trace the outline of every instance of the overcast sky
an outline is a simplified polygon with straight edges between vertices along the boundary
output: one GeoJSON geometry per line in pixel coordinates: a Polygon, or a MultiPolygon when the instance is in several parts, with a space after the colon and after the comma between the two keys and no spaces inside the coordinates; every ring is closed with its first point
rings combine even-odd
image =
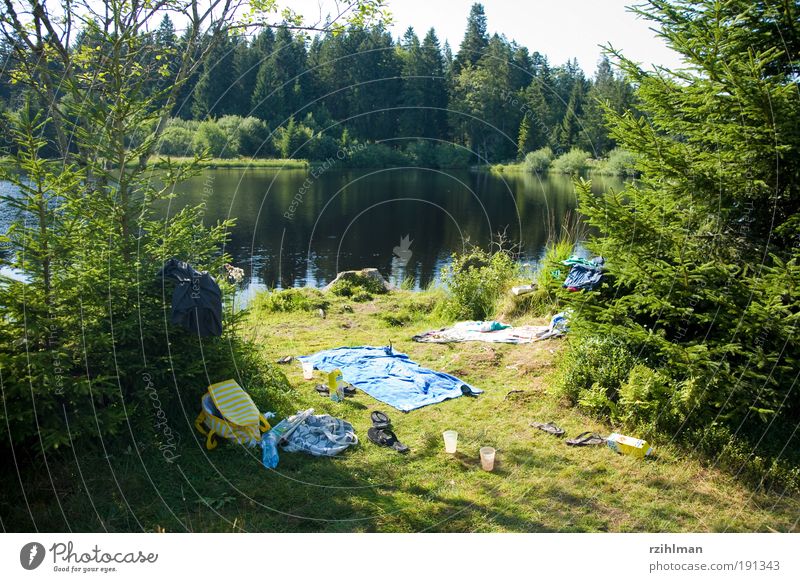
{"type": "MultiPolygon", "coordinates": [[[[626,11],[625,7],[642,0],[484,0],[484,5],[490,34],[496,32],[530,49],[545,54],[553,65],[559,65],[571,58],[577,58],[583,70],[589,74],[593,73],[601,53],[600,45],[610,42],[629,57],[646,65],[655,64],[674,67],[680,63],[676,54],[668,49],[650,28],[650,23],[641,19],[626,11]]],[[[412,26],[421,38],[429,28],[434,27],[442,43],[447,39],[455,53],[462,39],[469,10],[475,0],[388,0],[388,5],[395,21],[391,28],[394,37],[401,36],[408,26],[412,26]]],[[[307,21],[316,21],[320,15],[336,14],[335,0],[293,0],[285,4],[306,15],[307,21]]]]}

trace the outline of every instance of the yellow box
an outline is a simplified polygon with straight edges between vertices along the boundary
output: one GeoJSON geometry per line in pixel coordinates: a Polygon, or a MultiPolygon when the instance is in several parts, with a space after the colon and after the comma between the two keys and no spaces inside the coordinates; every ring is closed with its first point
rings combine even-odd
{"type": "Polygon", "coordinates": [[[652,453],[652,447],[644,440],[631,437],[616,433],[612,433],[607,440],[607,446],[618,453],[632,456],[642,458],[652,453]]]}

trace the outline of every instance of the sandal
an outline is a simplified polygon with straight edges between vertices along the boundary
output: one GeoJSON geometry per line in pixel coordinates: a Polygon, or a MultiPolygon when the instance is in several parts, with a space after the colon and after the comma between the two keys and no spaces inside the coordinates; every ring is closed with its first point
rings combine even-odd
{"type": "Polygon", "coordinates": [[[290,354],[279,359],[276,363],[279,364],[287,364],[291,362],[294,358],[290,354]]]}
{"type": "Polygon", "coordinates": [[[315,389],[320,395],[325,396],[329,396],[330,392],[329,388],[327,385],[323,384],[316,384],[315,389]]]}
{"type": "Polygon", "coordinates": [[[574,446],[583,446],[602,445],[606,444],[607,440],[606,438],[590,431],[588,431],[580,434],[576,437],[565,441],[567,445],[574,446]]]}
{"type": "Polygon", "coordinates": [[[374,428],[379,429],[386,429],[391,427],[391,422],[388,416],[384,413],[380,411],[373,411],[371,414],[371,419],[374,428]]]}
{"type": "Polygon", "coordinates": [[[345,397],[346,396],[354,396],[356,393],[356,388],[350,384],[346,384],[343,389],[345,397]]]}
{"type": "Polygon", "coordinates": [[[379,446],[392,448],[398,452],[404,454],[409,452],[409,447],[400,442],[392,431],[388,429],[381,429],[374,427],[368,428],[368,437],[370,441],[379,446]]]}
{"type": "Polygon", "coordinates": [[[531,422],[530,425],[531,426],[555,436],[563,436],[565,433],[564,429],[561,428],[551,422],[544,423],[536,422],[531,422]]]}
{"type": "Polygon", "coordinates": [[[477,397],[478,393],[473,392],[470,388],[470,387],[464,384],[462,384],[460,390],[461,388],[462,395],[470,397],[477,397]]]}

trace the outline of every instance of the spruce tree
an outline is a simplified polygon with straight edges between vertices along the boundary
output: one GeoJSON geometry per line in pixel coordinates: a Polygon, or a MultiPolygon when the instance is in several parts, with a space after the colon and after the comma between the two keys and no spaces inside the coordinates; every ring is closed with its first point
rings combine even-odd
{"type": "Polygon", "coordinates": [[[796,68],[797,46],[777,33],[796,29],[800,11],[797,4],[787,3],[778,8],[767,2],[699,0],[652,0],[637,12],[654,23],[670,47],[683,56],[681,71],[646,71],[618,53],[613,53],[636,90],[643,116],[608,111],[613,139],[638,156],[642,180],[596,197],[585,182],[579,184],[580,208],[596,232],[588,247],[606,258],[608,285],[573,298],[580,346],[598,336],[617,342],[638,357],[640,363],[669,379],[667,391],[653,390],[658,384],[628,380],[626,400],[613,388],[583,401],[605,399],[611,412],[637,411],[647,404],[659,412],[655,423],[670,431],[723,424],[760,442],[771,433],[791,430],[800,415],[800,395],[795,384],[800,366],[797,320],[800,309],[800,114],[796,68]]]}
{"type": "Polygon", "coordinates": [[[483,5],[479,3],[474,3],[471,8],[467,23],[467,28],[464,38],[461,43],[453,64],[453,73],[458,74],[464,67],[476,64],[489,44],[489,36],[487,32],[487,21],[483,5]]]}

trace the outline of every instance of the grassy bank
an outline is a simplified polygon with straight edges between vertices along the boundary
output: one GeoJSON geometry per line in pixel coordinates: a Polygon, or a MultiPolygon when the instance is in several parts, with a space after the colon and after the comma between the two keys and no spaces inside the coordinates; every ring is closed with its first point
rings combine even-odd
{"type": "MultiPolygon", "coordinates": [[[[242,158],[211,158],[199,161],[199,166],[212,169],[221,168],[243,169],[262,168],[289,169],[305,169],[309,167],[309,161],[301,159],[287,159],[277,158],[273,159],[240,157],[242,158]]],[[[166,166],[165,160],[168,159],[174,164],[185,165],[190,163],[195,159],[191,157],[176,157],[154,156],[147,164],[152,167],[161,168],[166,166]]]]}
{"type": "MultiPolygon", "coordinates": [[[[548,392],[550,370],[567,343],[564,339],[519,346],[470,343],[443,345],[414,343],[412,334],[447,324],[436,313],[441,294],[399,291],[362,303],[320,293],[298,294],[299,298],[257,301],[244,332],[259,343],[265,357],[273,361],[286,354],[298,355],[343,345],[392,345],[427,367],[452,373],[485,390],[478,399],[460,398],[402,414],[361,393],[341,404],[316,395],[313,382],[304,381],[296,362],[283,368],[295,391],[289,396],[294,409],[312,408],[352,421],[362,442],[354,449],[332,460],[282,452],[280,466],[273,472],[262,468],[257,451],[224,443],[209,453],[192,427],[198,404],[195,397],[185,399],[185,417],[169,419],[181,430],[180,457],[171,465],[155,449],[142,454],[122,444],[107,452],[79,450],[61,464],[51,463],[52,482],[44,471],[24,486],[28,497],[10,496],[17,479],[10,479],[1,512],[5,529],[31,529],[34,525],[41,530],[63,530],[67,521],[73,530],[148,531],[531,531],[787,531],[795,527],[800,505],[797,499],[749,489],[721,471],[706,467],[664,442],[655,442],[656,457],[644,461],[616,455],[606,448],[571,448],[556,438],[529,427],[530,420],[555,421],[571,436],[590,429],[607,435],[613,429],[566,407],[548,392]],[[412,448],[407,457],[374,445],[366,439],[370,411],[378,409],[389,413],[399,438],[412,448]],[[492,444],[499,451],[496,471],[487,474],[479,468],[478,447],[492,444]],[[459,431],[459,451],[454,457],[443,453],[441,432],[447,428],[459,431]],[[316,311],[321,305],[327,312],[323,320],[316,311]]],[[[543,323],[525,316],[510,321],[515,324],[543,323]]],[[[187,393],[196,394],[199,387],[186,387],[187,393]]],[[[149,437],[136,434],[136,443],[149,437]]]]}

